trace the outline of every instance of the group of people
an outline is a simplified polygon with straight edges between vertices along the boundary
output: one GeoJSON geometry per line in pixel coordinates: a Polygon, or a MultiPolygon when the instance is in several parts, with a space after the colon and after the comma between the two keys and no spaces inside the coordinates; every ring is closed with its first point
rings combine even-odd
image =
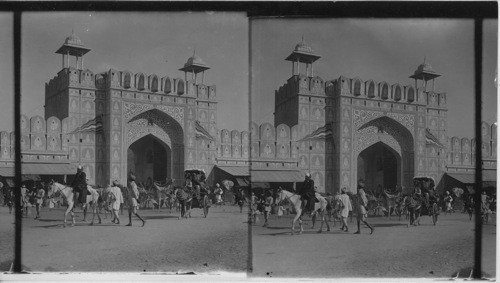
{"type": "MultiPolygon", "coordinates": [[[[349,216],[349,212],[353,210],[353,206],[347,193],[347,189],[345,186],[341,191],[340,195],[336,198],[329,197],[327,200],[330,206],[338,212],[341,218],[342,222],[341,230],[345,232],[349,232],[349,228],[347,224],[347,217],[349,216]],[[336,203],[333,205],[332,201],[336,203]]],[[[355,234],[361,233],[361,222],[363,222],[370,230],[371,235],[376,230],[366,221],[368,200],[364,191],[365,185],[364,180],[359,180],[356,197],[357,199],[355,208],[356,210],[358,229],[355,234]]],[[[314,211],[314,205],[316,201],[316,192],[314,184],[314,180],[312,180],[310,173],[306,173],[302,187],[298,192],[302,197],[304,210],[306,213],[314,211]]]]}
{"type": "MultiPolygon", "coordinates": [[[[40,218],[40,210],[44,203],[46,192],[42,184],[39,184],[31,190],[27,188],[26,184],[22,184],[20,189],[21,195],[21,200],[20,205],[22,209],[22,216],[29,216],[30,212],[30,208],[34,207],[36,209],[36,213],[34,216],[35,220],[40,218]]],[[[3,188],[4,184],[0,182],[0,187],[4,192],[4,204],[8,206],[9,210],[9,214],[12,214],[13,206],[14,208],[15,198],[13,188],[3,188]]]]}
{"type": "MultiPolygon", "coordinates": [[[[126,192],[126,199],[122,193],[122,189],[120,183],[116,180],[113,181],[111,186],[103,190],[100,190],[100,196],[97,202],[107,202],[113,215],[112,222],[119,225],[120,223],[120,217],[118,212],[126,200],[127,202],[129,223],[125,226],[132,226],[132,215],[135,215],[138,219],[142,221],[142,226],[144,226],[146,222],[138,213],[137,211],[139,203],[139,193],[136,182],[135,183],[136,177],[131,171],[128,176],[128,180],[126,188],[124,188],[126,192]]],[[[74,198],[76,207],[77,204],[85,205],[87,202],[88,188],[88,180],[81,166],[78,166],[77,172],[71,185],[75,191],[74,198]]]]}
{"type": "MultiPolygon", "coordinates": [[[[123,204],[127,201],[129,212],[129,222],[127,226],[132,226],[132,214],[142,221],[143,227],[146,222],[137,212],[139,193],[135,180],[135,175],[129,174],[128,183],[126,189],[126,200],[123,196],[121,186],[118,181],[113,181],[111,185],[104,189],[100,187],[97,191],[99,195],[96,205],[106,203],[113,216],[112,222],[120,225],[120,218],[118,212],[123,204]]],[[[45,188],[42,182],[33,190],[29,190],[25,184],[22,184],[20,189],[21,195],[21,205],[24,215],[28,216],[30,207],[36,207],[36,212],[35,219],[39,219],[41,209],[45,201],[49,200],[49,208],[52,207],[54,196],[48,196],[46,191],[49,188],[45,188]]],[[[73,188],[73,197],[72,202],[74,203],[73,208],[80,206],[84,209],[88,205],[94,205],[87,202],[87,197],[93,189],[88,183],[88,179],[81,166],[78,166],[73,182],[69,186],[73,188]]],[[[9,208],[10,214],[15,200],[12,189],[8,189],[6,195],[5,201],[9,208]]]]}

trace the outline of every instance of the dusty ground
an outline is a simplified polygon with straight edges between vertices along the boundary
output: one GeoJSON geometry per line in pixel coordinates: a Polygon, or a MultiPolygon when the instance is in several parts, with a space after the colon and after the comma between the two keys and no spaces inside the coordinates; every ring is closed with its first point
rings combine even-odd
{"type": "MultiPolygon", "coordinates": [[[[246,272],[247,268],[248,233],[245,214],[240,214],[238,208],[233,206],[225,206],[221,208],[211,208],[208,218],[203,218],[201,209],[193,209],[192,218],[177,220],[177,214],[170,214],[166,209],[161,212],[146,210],[140,212],[147,220],[146,226],[142,228],[140,220],[135,220],[133,227],[123,226],[129,222],[127,212],[121,216],[121,227],[111,223],[109,217],[100,225],[88,226],[88,223],[81,222],[83,213],[77,213],[77,226],[62,228],[63,209],[49,211],[44,209],[41,220],[35,220],[31,217],[23,219],[23,232],[22,263],[26,271],[43,271],[47,272],[58,271],[97,271],[108,272],[112,271],[149,272],[183,272],[210,273],[217,271],[246,272]]],[[[13,258],[13,244],[14,222],[6,207],[0,207],[0,270],[4,271],[9,269],[13,258]]]]}
{"type": "MultiPolygon", "coordinates": [[[[312,231],[310,220],[305,221],[305,234],[290,236],[291,216],[284,216],[280,219],[273,215],[268,228],[262,228],[262,217],[257,225],[252,226],[253,244],[253,271],[250,276],[257,277],[308,277],[312,278],[323,277],[347,278],[356,277],[377,277],[448,278],[458,276],[469,277],[474,255],[474,223],[468,219],[468,215],[460,213],[450,215],[441,215],[437,226],[433,226],[428,216],[422,218],[421,226],[406,228],[407,221],[394,218],[374,217],[367,219],[376,229],[373,235],[369,235],[370,229],[362,227],[362,234],[358,235],[353,234],[356,230],[355,219],[349,223],[349,233],[341,232],[339,223],[329,232],[317,233],[319,225],[312,231]]],[[[496,217],[483,227],[483,270],[489,278],[495,277],[496,225],[496,217]]]]}

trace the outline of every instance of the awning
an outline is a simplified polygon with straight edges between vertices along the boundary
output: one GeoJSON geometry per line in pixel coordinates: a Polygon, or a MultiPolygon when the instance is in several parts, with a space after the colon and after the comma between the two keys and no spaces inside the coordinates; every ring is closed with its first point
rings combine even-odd
{"type": "Polygon", "coordinates": [[[251,170],[251,182],[304,182],[304,175],[300,171],[282,170],[251,170]]]}
{"type": "Polygon", "coordinates": [[[270,183],[266,182],[252,182],[251,185],[252,188],[257,188],[270,189],[271,187],[270,183]]]}
{"type": "MultiPolygon", "coordinates": [[[[22,175],[68,175],[76,173],[76,166],[72,164],[43,163],[22,163],[22,175]]],[[[0,167],[0,176],[7,177],[14,177],[15,173],[14,171],[14,167],[0,167]]]]}
{"type": "MultiPolygon", "coordinates": [[[[470,174],[464,173],[446,173],[447,175],[460,182],[466,184],[474,184],[475,182],[475,175],[474,173],[470,174]]],[[[482,174],[482,180],[484,184],[486,182],[490,184],[492,183],[496,183],[496,171],[483,171],[482,174]]]]}
{"type": "Polygon", "coordinates": [[[218,166],[216,167],[235,177],[239,177],[241,176],[246,177],[250,176],[249,169],[249,167],[247,166],[218,166]]]}
{"type": "Polygon", "coordinates": [[[246,187],[250,186],[250,182],[249,182],[248,178],[245,178],[237,177],[235,178],[238,185],[238,186],[242,187],[246,187]]]}

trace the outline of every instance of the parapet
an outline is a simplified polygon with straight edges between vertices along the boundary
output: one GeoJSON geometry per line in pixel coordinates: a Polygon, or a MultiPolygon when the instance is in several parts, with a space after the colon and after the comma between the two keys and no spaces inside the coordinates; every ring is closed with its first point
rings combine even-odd
{"type": "Polygon", "coordinates": [[[65,89],[69,87],[95,88],[95,77],[92,71],[88,69],[82,70],[71,67],[65,68],[60,71],[59,72],[56,77],[55,77],[45,84],[47,97],[49,97],[60,92],[60,91],[65,89]]]}
{"type": "MultiPolygon", "coordinates": [[[[449,149],[448,164],[453,165],[458,165],[469,166],[474,165],[476,153],[476,139],[474,138],[470,139],[466,137],[462,137],[462,138],[454,136],[449,139],[449,149]]],[[[496,159],[497,125],[495,124],[490,125],[489,123],[483,121],[481,126],[482,140],[481,150],[483,159],[496,159]]]]}
{"type": "MultiPolygon", "coordinates": [[[[51,117],[46,120],[40,116],[34,116],[29,118],[25,115],[21,115],[21,135],[20,139],[21,143],[21,148],[23,155],[36,156],[36,154],[43,155],[43,158],[47,158],[55,160],[61,160],[67,158],[66,130],[62,122],[56,117],[51,117]],[[49,156],[52,154],[57,154],[53,156],[49,156]]],[[[0,160],[12,161],[14,158],[15,134],[12,132],[0,131],[0,160]]]]}
{"type": "Polygon", "coordinates": [[[442,108],[446,108],[446,93],[440,93],[432,91],[425,92],[420,88],[416,89],[413,85],[403,85],[399,83],[391,84],[385,81],[380,82],[376,82],[373,80],[364,81],[357,77],[353,78],[348,78],[344,76],[340,76],[338,79],[330,80],[325,83],[325,89],[326,95],[330,97],[347,96],[377,100],[425,105],[432,107],[442,108]]]}
{"type": "Polygon", "coordinates": [[[194,81],[189,80],[187,81],[181,78],[171,78],[167,76],[160,77],[156,74],[150,74],[148,75],[141,72],[135,74],[127,70],[121,71],[110,69],[109,71],[99,74],[96,78],[96,84],[98,88],[118,88],[126,91],[145,92],[168,95],[190,96],[195,97],[201,100],[216,100],[216,89],[215,85],[209,86],[202,84],[194,84],[194,81]]]}
{"type": "Polygon", "coordinates": [[[275,101],[279,104],[284,101],[288,100],[289,98],[298,94],[303,95],[309,95],[324,96],[325,94],[324,82],[322,78],[318,76],[313,77],[309,77],[303,74],[297,74],[299,75],[294,75],[288,79],[286,83],[278,89],[275,93],[275,101]]]}

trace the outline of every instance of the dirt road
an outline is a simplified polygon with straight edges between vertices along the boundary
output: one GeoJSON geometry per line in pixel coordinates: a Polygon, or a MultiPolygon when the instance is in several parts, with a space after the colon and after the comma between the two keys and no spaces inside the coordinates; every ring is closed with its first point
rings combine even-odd
{"type": "MultiPolygon", "coordinates": [[[[371,236],[369,228],[362,228],[362,234],[358,235],[353,234],[356,230],[355,219],[349,223],[349,233],[341,232],[339,223],[329,232],[317,233],[319,225],[312,231],[310,220],[305,221],[305,234],[290,236],[291,216],[285,216],[280,219],[273,215],[268,228],[262,228],[262,222],[252,227],[253,243],[253,272],[250,276],[261,277],[326,277],[331,278],[376,277],[448,278],[458,276],[469,277],[474,255],[474,225],[466,214],[456,213],[451,215],[441,216],[437,226],[433,226],[428,216],[422,218],[421,226],[407,228],[405,219],[400,221],[396,218],[372,217],[367,220],[375,226],[375,232],[371,236]]],[[[496,217],[483,227],[483,270],[490,278],[495,276],[496,226],[496,217]]]]}
{"type": "MultiPolygon", "coordinates": [[[[35,220],[31,217],[23,219],[23,232],[22,263],[27,271],[95,271],[104,272],[119,271],[142,272],[185,272],[208,273],[217,271],[246,272],[247,268],[248,233],[245,214],[240,214],[238,208],[233,206],[225,206],[211,209],[208,218],[203,218],[201,209],[193,209],[192,218],[178,220],[176,215],[165,210],[161,212],[146,210],[140,212],[147,220],[146,226],[142,228],[140,220],[135,220],[133,227],[123,226],[129,222],[127,212],[121,216],[121,226],[111,223],[109,216],[100,225],[88,226],[89,222],[81,222],[83,213],[77,213],[77,226],[62,228],[63,209],[48,211],[44,209],[41,220],[35,220]]],[[[5,207],[0,207],[0,270],[8,270],[13,258],[13,218],[5,207]]]]}

